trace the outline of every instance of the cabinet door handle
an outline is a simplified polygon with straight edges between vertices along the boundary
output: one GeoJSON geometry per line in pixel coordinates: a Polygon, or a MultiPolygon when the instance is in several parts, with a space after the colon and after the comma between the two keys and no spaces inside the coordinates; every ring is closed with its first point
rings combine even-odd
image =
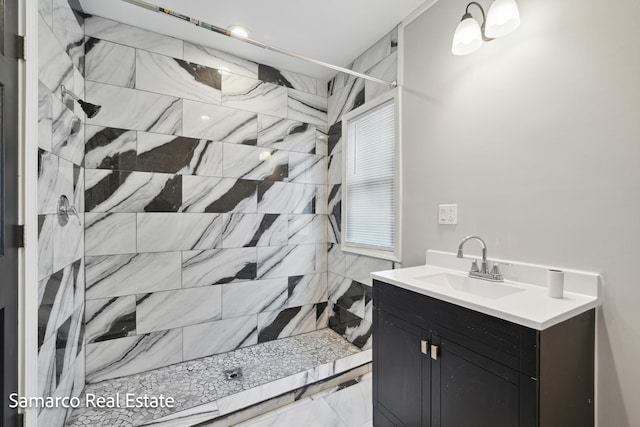
{"type": "Polygon", "coordinates": [[[439,346],[431,344],[431,357],[433,360],[437,360],[439,355],[439,346]]]}
{"type": "Polygon", "coordinates": [[[425,340],[422,340],[421,343],[421,352],[426,355],[429,351],[429,342],[425,340]]]}

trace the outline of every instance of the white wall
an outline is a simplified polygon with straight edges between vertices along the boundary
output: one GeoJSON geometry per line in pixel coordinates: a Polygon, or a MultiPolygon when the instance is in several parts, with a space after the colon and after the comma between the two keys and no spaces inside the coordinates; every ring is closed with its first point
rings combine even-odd
{"type": "Polygon", "coordinates": [[[600,426],[640,426],[640,368],[640,277],[639,271],[640,212],[640,28],[635,23],[640,13],[640,2],[635,0],[583,1],[554,0],[550,1],[518,0],[523,24],[513,35],[491,42],[469,57],[456,57],[450,53],[452,35],[467,2],[460,0],[441,1],[406,27],[405,92],[404,103],[405,265],[423,264],[425,248],[454,251],[461,237],[472,233],[486,238],[490,256],[602,272],[606,282],[604,305],[598,317],[598,417],[600,426]],[[437,203],[458,203],[458,226],[437,226],[437,203]]]}

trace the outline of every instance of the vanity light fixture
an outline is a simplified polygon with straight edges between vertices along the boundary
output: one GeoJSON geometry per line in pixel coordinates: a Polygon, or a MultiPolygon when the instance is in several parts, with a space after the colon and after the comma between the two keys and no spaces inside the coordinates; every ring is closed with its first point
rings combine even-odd
{"type": "Polygon", "coordinates": [[[483,7],[477,2],[471,2],[466,6],[465,13],[462,18],[455,31],[452,44],[452,53],[455,55],[465,55],[470,54],[478,50],[484,41],[490,41],[496,38],[504,36],[512,32],[519,26],[520,22],[519,10],[515,0],[495,0],[490,6],[488,14],[486,15],[483,7]],[[482,16],[482,22],[481,24],[470,14],[469,9],[473,4],[480,9],[482,16]]]}

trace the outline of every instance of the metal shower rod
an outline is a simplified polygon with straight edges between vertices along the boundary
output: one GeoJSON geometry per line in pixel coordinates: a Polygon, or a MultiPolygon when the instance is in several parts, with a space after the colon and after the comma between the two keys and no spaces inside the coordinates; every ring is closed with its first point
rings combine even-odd
{"type": "Polygon", "coordinates": [[[156,12],[168,15],[183,21],[189,22],[201,28],[209,30],[215,33],[239,40],[244,42],[264,49],[273,51],[341,72],[381,84],[389,85],[395,87],[398,82],[381,79],[338,66],[310,57],[278,47],[266,44],[250,38],[238,36],[233,34],[228,30],[215,26],[205,22],[141,0],[122,0],[128,3],[156,12]]]}

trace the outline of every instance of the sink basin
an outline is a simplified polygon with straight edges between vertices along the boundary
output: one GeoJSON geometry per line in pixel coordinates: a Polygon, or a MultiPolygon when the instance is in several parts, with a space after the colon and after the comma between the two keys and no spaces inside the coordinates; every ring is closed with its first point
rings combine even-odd
{"type": "Polygon", "coordinates": [[[496,299],[524,291],[525,289],[514,287],[503,283],[499,283],[476,279],[461,275],[446,273],[435,274],[416,277],[414,279],[421,281],[429,285],[440,287],[447,287],[458,291],[467,293],[486,298],[496,299]]]}

